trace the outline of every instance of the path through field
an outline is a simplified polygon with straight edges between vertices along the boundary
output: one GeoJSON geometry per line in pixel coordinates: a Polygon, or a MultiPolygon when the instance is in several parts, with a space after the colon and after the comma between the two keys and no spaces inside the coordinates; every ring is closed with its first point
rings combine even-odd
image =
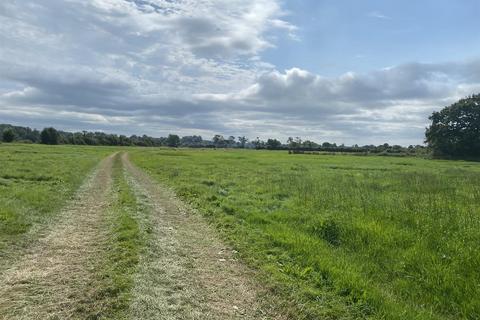
{"type": "Polygon", "coordinates": [[[115,154],[102,161],[80,189],[75,197],[61,213],[58,222],[50,226],[46,226],[37,242],[20,251],[0,271],[0,319],[64,319],[109,318],[107,300],[102,300],[97,290],[103,280],[96,277],[96,271],[102,268],[109,249],[108,245],[110,225],[108,214],[118,196],[114,187],[113,164],[120,161],[124,176],[135,197],[138,208],[135,217],[141,230],[147,237],[133,276],[133,287],[129,295],[129,308],[126,318],[134,319],[281,319],[279,315],[273,313],[274,308],[265,300],[266,294],[254,281],[251,272],[235,259],[235,253],[222,243],[213,230],[199,215],[195,215],[168,190],[153,182],[150,177],[132,164],[126,154],[115,154]]]}

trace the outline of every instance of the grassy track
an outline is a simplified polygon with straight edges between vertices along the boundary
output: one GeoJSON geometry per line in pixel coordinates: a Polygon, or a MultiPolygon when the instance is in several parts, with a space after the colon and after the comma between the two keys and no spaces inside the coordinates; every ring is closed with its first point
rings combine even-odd
{"type": "Polygon", "coordinates": [[[135,279],[135,285],[132,294],[131,316],[135,319],[193,320],[198,319],[222,320],[239,318],[248,320],[261,319],[289,319],[278,313],[275,302],[253,279],[251,271],[238,261],[236,253],[222,243],[213,229],[198,215],[190,214],[189,209],[168,190],[157,184],[146,174],[131,164],[125,155],[123,159],[128,172],[130,184],[137,197],[139,207],[148,214],[140,218],[140,226],[149,233],[147,245],[140,259],[139,267],[135,279]]]}
{"type": "Polygon", "coordinates": [[[82,186],[74,198],[59,214],[57,219],[47,226],[37,242],[29,243],[25,248],[5,247],[16,254],[17,258],[9,260],[0,276],[0,319],[62,319],[66,318],[81,319],[128,319],[133,279],[145,239],[137,222],[137,216],[143,213],[137,209],[137,200],[126,181],[124,169],[119,154],[104,159],[82,186]]]}
{"type": "Polygon", "coordinates": [[[27,242],[25,246],[6,247],[13,253],[4,260],[5,268],[0,271],[0,319],[51,319],[82,318],[82,310],[95,310],[101,306],[101,301],[89,300],[89,293],[96,290],[98,281],[94,276],[94,272],[103,264],[102,258],[105,254],[105,249],[108,242],[105,214],[110,202],[112,157],[108,157],[100,163],[88,177],[75,195],[50,224],[44,226],[36,241],[27,242]]]}
{"type": "Polygon", "coordinates": [[[114,158],[113,171],[113,190],[111,207],[107,210],[108,236],[106,243],[106,249],[99,268],[96,271],[97,282],[95,284],[94,294],[91,298],[91,303],[104,306],[92,312],[86,308],[86,318],[116,319],[127,319],[131,298],[131,293],[134,283],[134,278],[142,249],[146,245],[147,236],[140,227],[138,221],[141,217],[139,215],[144,214],[137,205],[137,200],[125,177],[125,171],[119,154],[114,158]]]}
{"type": "Polygon", "coordinates": [[[433,161],[408,158],[291,155],[281,152],[175,150],[140,150],[132,153],[132,160],[156,179],[174,188],[178,195],[197,206],[239,250],[245,260],[262,270],[266,280],[291,306],[292,316],[305,319],[464,319],[478,319],[480,315],[480,251],[477,246],[480,241],[480,164],[455,161],[433,161]]]}

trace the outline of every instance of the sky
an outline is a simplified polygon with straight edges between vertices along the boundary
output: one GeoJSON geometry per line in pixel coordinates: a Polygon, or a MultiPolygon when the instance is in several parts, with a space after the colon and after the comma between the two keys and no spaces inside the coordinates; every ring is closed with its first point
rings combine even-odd
{"type": "Polygon", "coordinates": [[[476,0],[433,0],[411,1],[389,0],[51,0],[1,0],[0,5],[0,122],[39,128],[50,126],[69,131],[90,130],[121,134],[145,134],[158,137],[174,133],[181,135],[200,135],[208,140],[215,134],[279,139],[284,142],[290,136],[322,142],[326,141],[347,144],[422,144],[429,114],[463,97],[480,92],[480,2],[476,0]]]}

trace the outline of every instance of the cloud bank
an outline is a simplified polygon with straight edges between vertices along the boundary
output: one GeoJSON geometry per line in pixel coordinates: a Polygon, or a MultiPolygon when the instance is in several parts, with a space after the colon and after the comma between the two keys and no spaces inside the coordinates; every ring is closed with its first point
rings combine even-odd
{"type": "Polygon", "coordinates": [[[103,130],[119,133],[161,136],[173,131],[182,135],[201,134],[208,138],[216,133],[266,137],[300,136],[321,141],[353,143],[420,143],[429,113],[464,96],[480,90],[480,60],[431,64],[413,63],[391,67],[364,74],[347,73],[336,78],[329,78],[298,68],[280,71],[260,57],[264,50],[274,48],[277,38],[296,39],[297,27],[289,23],[280,1],[274,0],[234,0],[230,1],[210,0],[46,0],[41,2],[28,1],[5,1],[0,4],[0,121],[40,127],[50,125],[69,130],[103,130]]]}

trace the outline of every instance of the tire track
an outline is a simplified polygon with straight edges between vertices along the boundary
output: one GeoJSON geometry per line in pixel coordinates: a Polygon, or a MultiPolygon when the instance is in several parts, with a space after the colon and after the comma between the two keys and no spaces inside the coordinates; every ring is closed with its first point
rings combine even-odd
{"type": "Polygon", "coordinates": [[[122,159],[131,185],[139,200],[149,213],[143,224],[152,226],[150,243],[143,258],[141,259],[135,287],[132,293],[133,298],[131,310],[132,318],[141,319],[283,319],[283,317],[273,312],[273,308],[263,301],[265,293],[253,280],[253,273],[235,259],[235,254],[216,236],[216,232],[198,215],[190,214],[188,209],[168,190],[159,186],[147,175],[130,162],[127,154],[123,154],[122,159]]]}
{"type": "Polygon", "coordinates": [[[94,308],[95,301],[90,301],[88,292],[94,290],[92,285],[95,280],[93,276],[94,271],[104,250],[107,228],[105,224],[104,213],[110,202],[110,195],[112,184],[112,162],[116,155],[112,155],[101,162],[95,171],[82,186],[76,196],[61,214],[62,219],[55,225],[37,242],[19,254],[20,258],[0,274],[0,319],[65,319],[78,318],[84,308],[94,308]]]}

